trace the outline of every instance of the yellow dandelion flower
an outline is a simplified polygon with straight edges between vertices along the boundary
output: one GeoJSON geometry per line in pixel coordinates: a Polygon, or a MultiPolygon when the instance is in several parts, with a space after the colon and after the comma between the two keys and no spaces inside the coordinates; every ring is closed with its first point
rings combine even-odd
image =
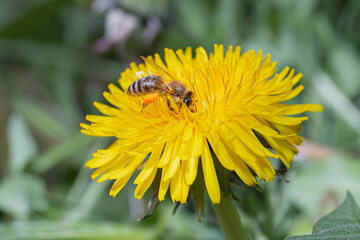
{"type": "Polygon", "coordinates": [[[113,84],[109,84],[109,92],[104,92],[104,96],[111,106],[95,102],[95,106],[104,116],[87,115],[86,119],[92,124],[81,124],[82,133],[93,136],[117,138],[115,142],[105,150],[98,150],[85,167],[96,169],[91,176],[100,182],[110,179],[115,180],[109,194],[115,197],[136,171],[140,171],[134,182],[137,186],[135,192],[135,198],[140,199],[151,185],[157,173],[161,175],[157,198],[162,201],[170,188],[171,200],[186,204],[189,191],[197,176],[201,164],[206,189],[210,198],[214,204],[220,202],[220,189],[213,157],[218,159],[223,168],[235,172],[240,179],[249,186],[253,186],[263,179],[268,182],[274,179],[275,171],[269,158],[280,159],[289,168],[294,156],[299,151],[296,147],[303,140],[298,134],[301,129],[300,124],[309,118],[305,116],[290,117],[308,111],[322,111],[322,106],[315,104],[307,104],[291,105],[284,102],[297,96],[303,89],[303,85],[295,86],[302,77],[301,73],[295,74],[294,70],[287,67],[277,74],[276,62],[272,62],[269,53],[265,58],[260,50],[257,54],[252,50],[241,55],[239,47],[230,46],[225,54],[223,45],[214,45],[214,53],[208,55],[202,47],[197,48],[194,58],[191,48],[175,51],[165,48],[165,63],[157,53],[144,64],[137,65],[133,63],[121,75],[119,81],[121,89],[113,84]],[[175,79],[185,84],[196,96],[196,111],[192,111],[185,105],[179,108],[169,96],[163,96],[157,101],[143,108],[144,97],[140,96],[131,96],[125,92],[133,82],[139,78],[140,74],[150,75],[160,73],[166,83],[175,79]],[[264,140],[270,148],[265,148],[264,140]]]}

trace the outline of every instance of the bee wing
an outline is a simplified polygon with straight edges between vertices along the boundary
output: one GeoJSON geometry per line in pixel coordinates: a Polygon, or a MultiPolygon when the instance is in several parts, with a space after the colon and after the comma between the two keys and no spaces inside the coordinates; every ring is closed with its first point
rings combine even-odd
{"type": "MultiPolygon", "coordinates": [[[[155,75],[148,71],[137,71],[134,75],[134,81],[138,80],[139,79],[153,75],[155,75]]],[[[166,82],[161,82],[159,86],[157,87],[158,89],[166,92],[171,94],[172,93],[173,93],[172,89],[168,87],[165,83],[166,82]]]]}
{"type": "Polygon", "coordinates": [[[155,68],[157,70],[162,74],[163,74],[169,78],[173,80],[176,80],[176,78],[172,76],[169,72],[164,69],[157,64],[151,59],[146,58],[142,56],[141,57],[142,59],[151,66],[155,68]]]}
{"type": "Polygon", "coordinates": [[[135,80],[137,80],[148,76],[153,75],[149,72],[141,71],[137,71],[134,76],[135,80]]]}

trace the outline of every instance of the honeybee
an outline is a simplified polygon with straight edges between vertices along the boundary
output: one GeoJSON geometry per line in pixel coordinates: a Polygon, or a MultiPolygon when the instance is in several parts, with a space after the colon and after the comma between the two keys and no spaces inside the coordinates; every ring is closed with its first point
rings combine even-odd
{"type": "Polygon", "coordinates": [[[171,105],[170,96],[180,111],[183,103],[188,107],[191,112],[196,112],[196,108],[194,96],[194,93],[187,88],[185,84],[177,80],[173,77],[165,70],[158,65],[153,61],[146,58],[142,57],[142,59],[173,80],[167,83],[164,80],[163,76],[151,74],[151,75],[139,78],[130,85],[127,90],[127,94],[134,96],[144,96],[143,109],[149,104],[157,101],[160,96],[166,98],[168,107],[171,111],[176,111],[171,105]]]}

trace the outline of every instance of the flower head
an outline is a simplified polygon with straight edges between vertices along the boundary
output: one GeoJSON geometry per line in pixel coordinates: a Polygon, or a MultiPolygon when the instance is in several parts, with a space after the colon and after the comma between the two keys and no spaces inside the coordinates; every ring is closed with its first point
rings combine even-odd
{"type": "Polygon", "coordinates": [[[159,200],[163,200],[169,188],[172,200],[183,203],[187,201],[190,186],[195,182],[201,164],[207,192],[213,203],[220,203],[220,188],[214,164],[214,157],[218,159],[222,167],[236,173],[239,178],[249,186],[253,186],[263,179],[268,182],[274,179],[275,171],[269,158],[280,159],[288,169],[295,155],[298,151],[296,147],[303,140],[298,134],[301,129],[300,124],[309,118],[305,116],[290,117],[308,111],[322,111],[322,106],[314,104],[291,105],[284,102],[297,96],[303,89],[302,85],[295,86],[303,75],[287,67],[277,74],[276,63],[271,61],[271,56],[264,57],[260,50],[257,54],[252,50],[241,55],[239,47],[230,46],[225,54],[223,45],[214,45],[214,53],[208,55],[202,47],[197,48],[193,57],[191,48],[175,51],[165,48],[165,62],[156,54],[154,58],[150,56],[144,64],[137,65],[133,63],[121,75],[119,81],[121,89],[112,84],[109,85],[109,92],[104,92],[104,96],[111,106],[95,102],[95,107],[106,116],[87,115],[87,119],[92,125],[81,124],[83,134],[105,137],[116,136],[115,142],[105,150],[98,150],[85,166],[98,169],[92,173],[92,178],[98,178],[99,182],[111,179],[115,180],[109,194],[115,197],[136,171],[140,172],[134,182],[137,186],[135,192],[135,198],[141,198],[153,182],[157,174],[161,177],[157,192],[159,200]],[[167,95],[143,108],[144,96],[131,96],[125,92],[133,82],[139,78],[139,73],[150,75],[160,73],[166,83],[175,80],[184,83],[188,89],[194,93],[196,100],[196,111],[191,111],[184,103],[181,108],[167,95]]]}

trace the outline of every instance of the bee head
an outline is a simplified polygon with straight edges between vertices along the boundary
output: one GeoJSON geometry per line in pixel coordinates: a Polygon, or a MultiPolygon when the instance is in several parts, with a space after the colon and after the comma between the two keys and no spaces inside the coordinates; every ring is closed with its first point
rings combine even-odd
{"type": "Polygon", "coordinates": [[[184,99],[184,102],[188,108],[189,108],[191,112],[196,112],[195,97],[193,92],[189,91],[186,95],[184,99]]]}

